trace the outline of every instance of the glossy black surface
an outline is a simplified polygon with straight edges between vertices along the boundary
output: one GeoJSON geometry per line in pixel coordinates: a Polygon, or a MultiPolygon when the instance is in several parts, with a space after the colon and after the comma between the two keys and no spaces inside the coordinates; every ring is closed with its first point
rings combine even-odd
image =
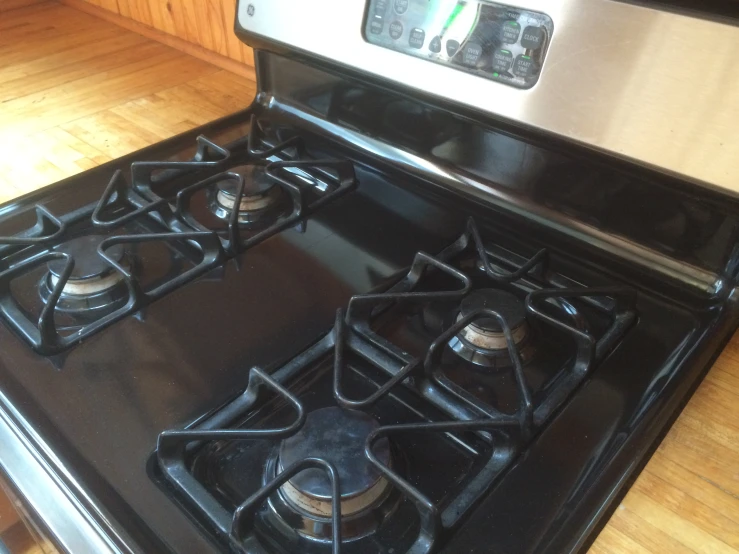
{"type": "Polygon", "coordinates": [[[0,317],[40,355],[59,354],[164,296],[215,269],[222,269],[227,261],[292,226],[305,233],[305,222],[315,211],[357,188],[353,165],[345,160],[313,158],[307,154],[300,138],[279,139],[280,129],[271,129],[273,143],[263,137],[271,125],[253,117],[248,135],[225,146],[198,136],[196,153],[187,161],[132,162],[128,181],[120,170],[114,173],[97,203],[66,213],[55,214],[54,208],[39,202],[25,212],[36,214],[36,224],[14,233],[17,220],[23,221],[24,212],[16,214],[0,227],[0,248],[5,255],[0,262],[0,317]],[[104,311],[97,298],[110,279],[123,291],[124,304],[104,311]],[[49,267],[60,275],[42,279],[40,298],[29,292],[38,273],[49,267]],[[272,183],[270,195],[260,198],[252,194],[254,188],[264,187],[266,179],[272,183]],[[59,313],[81,312],[76,321],[59,320],[59,313]],[[122,259],[122,246],[128,250],[126,263],[122,259]],[[224,180],[235,186],[224,191],[224,180]],[[33,305],[32,298],[41,299],[41,305],[33,305]],[[100,282],[90,280],[97,273],[100,282]],[[85,310],[88,303],[95,313],[85,310]]]}
{"type": "MultiPolygon", "coordinates": [[[[488,241],[526,260],[546,245],[559,272],[589,286],[625,285],[637,290],[636,323],[599,364],[587,382],[568,400],[450,537],[442,552],[556,552],[576,550],[587,544],[627,482],[736,325],[735,296],[737,208],[736,204],[517,129],[447,111],[449,107],[371,87],[371,83],[300,65],[295,61],[260,53],[258,57],[262,107],[274,95],[268,116],[300,125],[311,149],[353,159],[360,183],[357,190],[324,207],[308,221],[305,232],[289,228],[236,257],[225,266],[151,303],[143,313],[124,318],[58,357],[40,357],[4,325],[0,327],[0,384],[4,411],[18,410],[46,459],[94,517],[124,548],[132,551],[200,553],[225,551],[205,522],[193,518],[161,479],[153,452],[161,431],[182,427],[215,412],[246,388],[253,365],[274,370],[330,332],[338,309],[352,296],[391,283],[419,250],[436,253],[460,235],[468,215],[475,215],[488,241]],[[632,260],[597,246],[597,231],[619,235],[655,253],[656,259],[676,260],[680,269],[670,275],[637,267],[632,260]],[[410,155],[486,183],[489,204],[480,195],[439,186],[444,175],[404,170],[402,163],[410,155]],[[326,122],[400,148],[391,161],[350,141],[345,133],[329,134],[326,122]],[[694,268],[717,286],[698,287],[694,268]],[[553,224],[546,214],[555,214],[567,222],[553,224]],[[577,236],[564,227],[581,229],[577,236]]],[[[0,223],[16,233],[33,225],[37,200],[56,213],[67,213],[98,202],[115,169],[127,167],[132,159],[190,159],[198,132],[222,144],[246,136],[250,114],[244,113],[80,175],[0,207],[0,223]]],[[[209,477],[225,502],[243,493],[243,473],[225,466],[209,477]]],[[[344,387],[361,399],[374,388],[348,375],[344,387]]],[[[563,357],[556,334],[539,337],[563,357]]],[[[330,364],[316,367],[318,377],[330,381],[330,364]]],[[[233,446],[237,458],[244,446],[233,446]]]]}
{"type": "MultiPolygon", "coordinates": [[[[258,384],[266,379],[254,368],[247,391],[190,430],[169,430],[159,436],[157,455],[164,477],[186,501],[195,517],[211,522],[219,538],[248,553],[258,552],[271,542],[283,544],[287,552],[321,551],[303,539],[305,525],[275,525],[273,510],[279,514],[279,476],[271,471],[270,443],[297,429],[297,434],[279,445],[280,467],[285,442],[302,436],[311,459],[327,465],[338,461],[330,442],[321,441],[325,448],[314,449],[311,439],[315,419],[323,420],[334,402],[346,410],[361,410],[366,421],[379,420],[382,426],[364,438],[364,457],[341,461],[345,474],[352,464],[372,463],[402,499],[397,513],[388,514],[373,533],[351,542],[347,536],[355,509],[341,517],[342,537],[331,539],[332,552],[433,552],[453,538],[453,532],[533,438],[632,328],[635,320],[634,291],[626,287],[593,288],[584,274],[578,283],[559,272],[567,267],[545,249],[523,264],[498,249],[486,250],[477,224],[468,219],[465,232],[435,257],[418,252],[407,274],[385,291],[352,297],[344,315],[339,311],[334,330],[305,352],[273,372],[269,387],[279,392],[278,402],[265,401],[258,384]],[[483,323],[493,317],[503,330],[512,364],[482,371],[447,349],[446,342],[469,324],[483,323]],[[534,357],[526,356],[513,339],[506,308],[522,301],[525,294],[526,314],[538,331],[534,357]],[[236,471],[242,485],[225,498],[211,479],[214,467],[236,471]],[[376,384],[374,393],[348,393],[343,384],[349,374],[376,384]],[[482,295],[502,297],[509,306],[490,303],[458,320],[456,316],[482,295]],[[331,349],[334,372],[333,384],[313,377],[331,349]],[[467,451],[470,463],[461,467],[442,451],[455,443],[467,451]],[[199,453],[191,461],[187,449],[197,450],[202,442],[218,441],[213,458],[205,462],[199,453]],[[263,422],[259,414],[288,410],[284,420],[263,422]],[[393,441],[393,463],[387,460],[385,440],[393,441]],[[397,404],[414,408],[416,415],[397,409],[397,404]],[[409,526],[416,510],[419,529],[409,526]],[[387,381],[375,380],[385,372],[387,381]],[[407,529],[401,536],[393,529],[407,529]]],[[[311,469],[293,476],[290,481],[317,472],[311,469]]],[[[300,461],[291,458],[286,474],[300,461]]],[[[485,240],[496,241],[488,232],[485,240]]]]}
{"type": "MultiPolygon", "coordinates": [[[[576,238],[577,245],[594,244],[599,232],[628,240],[660,255],[721,274],[734,274],[734,246],[739,236],[739,205],[735,200],[700,191],[679,181],[626,164],[533,131],[516,127],[472,111],[465,111],[419,95],[411,99],[402,92],[380,88],[356,75],[344,76],[318,64],[307,65],[289,57],[257,53],[265,96],[273,101],[274,111],[290,119],[304,112],[310,117],[310,128],[358,151],[355,155],[371,164],[372,155],[384,157],[387,165],[406,175],[410,172],[427,183],[429,188],[451,188],[496,210],[499,216],[525,222],[535,218],[540,227],[527,225],[526,232],[547,233],[543,241],[562,240],[563,231],[576,238]],[[466,188],[447,184],[447,171],[472,184],[466,188]],[[354,132],[393,148],[385,149],[349,135],[354,132]],[[421,167],[409,168],[408,157],[416,156],[424,161],[421,167]]],[[[600,257],[604,249],[593,247],[591,256],[600,257]]]]}

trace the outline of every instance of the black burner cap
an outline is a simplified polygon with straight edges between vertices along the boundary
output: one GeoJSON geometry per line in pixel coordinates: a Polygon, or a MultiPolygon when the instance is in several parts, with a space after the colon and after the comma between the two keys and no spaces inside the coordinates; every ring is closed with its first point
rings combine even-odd
{"type": "MultiPolygon", "coordinates": [[[[280,447],[279,456],[281,471],[295,463],[309,457],[323,458],[333,464],[338,471],[342,497],[351,497],[366,491],[378,481],[381,476],[364,454],[365,442],[369,434],[380,426],[371,416],[361,412],[348,410],[337,407],[329,407],[316,410],[308,414],[304,426],[299,432],[283,441],[280,447]]],[[[302,493],[315,497],[327,499],[331,497],[330,480],[323,470],[308,469],[291,478],[290,483],[302,493]]],[[[390,460],[389,443],[386,438],[381,438],[373,445],[373,452],[382,463],[388,465],[390,460]]]]}
{"type": "MultiPolygon", "coordinates": [[[[242,165],[230,169],[229,172],[240,174],[244,179],[244,196],[258,196],[266,194],[275,184],[274,180],[267,175],[263,166],[257,165],[242,165]]],[[[217,183],[217,189],[231,196],[235,197],[238,191],[238,183],[232,179],[228,179],[217,183]]]]}
{"type": "MultiPolygon", "coordinates": [[[[525,323],[526,314],[525,307],[522,301],[513,294],[503,290],[495,289],[479,289],[474,291],[462,300],[460,307],[460,315],[464,317],[481,309],[492,309],[501,315],[512,331],[525,323]]],[[[502,334],[503,330],[498,320],[493,318],[483,318],[475,321],[472,325],[484,331],[502,334]]]]}
{"type": "MultiPolygon", "coordinates": [[[[76,280],[82,280],[107,274],[114,269],[100,256],[97,250],[100,243],[108,237],[97,235],[90,235],[73,239],[56,247],[53,251],[69,254],[73,258],[75,265],[69,279],[76,280]]],[[[55,277],[60,277],[66,264],[66,259],[57,259],[48,263],[49,270],[55,277]]],[[[122,245],[116,244],[106,249],[106,254],[113,260],[117,262],[123,258],[124,249],[122,245]]]]}

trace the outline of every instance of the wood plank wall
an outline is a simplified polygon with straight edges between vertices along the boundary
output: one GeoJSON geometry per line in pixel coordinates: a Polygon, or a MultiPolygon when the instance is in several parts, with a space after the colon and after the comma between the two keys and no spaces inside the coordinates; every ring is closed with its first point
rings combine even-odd
{"type": "Polygon", "coordinates": [[[63,2],[78,7],[82,1],[141,24],[186,41],[218,54],[253,67],[253,54],[250,48],[237,39],[233,31],[236,6],[236,0],[78,0],[74,2],[63,2]]]}

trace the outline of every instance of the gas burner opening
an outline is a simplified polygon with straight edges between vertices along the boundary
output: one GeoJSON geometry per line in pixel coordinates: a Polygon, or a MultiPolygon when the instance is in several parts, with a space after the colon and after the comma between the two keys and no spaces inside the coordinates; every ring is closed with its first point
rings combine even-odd
{"type": "MultiPolygon", "coordinates": [[[[267,220],[273,220],[285,213],[289,203],[286,193],[276,181],[267,175],[264,167],[257,165],[242,165],[229,170],[229,173],[235,173],[242,176],[244,180],[244,188],[242,197],[238,202],[238,222],[245,225],[257,223],[267,220]]],[[[239,185],[236,180],[227,178],[215,184],[215,189],[211,195],[211,210],[220,219],[228,221],[232,211],[237,203],[238,189],[239,185]]]]}
{"type": "MultiPolygon", "coordinates": [[[[74,261],[74,267],[62,290],[56,309],[63,312],[76,313],[91,315],[118,307],[127,297],[123,274],[114,268],[98,253],[97,248],[106,237],[98,235],[90,235],[73,239],[55,248],[55,252],[66,254],[74,261]]],[[[67,258],[59,258],[48,263],[48,271],[43,277],[40,284],[40,293],[42,301],[46,303],[62,277],[67,262],[67,258]]],[[[122,245],[114,245],[106,249],[106,255],[117,263],[127,265],[125,250],[122,245]]]]}
{"type": "MultiPolygon", "coordinates": [[[[476,365],[489,368],[508,367],[512,364],[505,335],[499,321],[494,318],[481,318],[469,324],[449,341],[450,348],[462,358],[476,365]]],[[[523,301],[513,294],[504,290],[486,288],[473,291],[461,301],[457,321],[479,310],[490,309],[500,314],[510,328],[513,340],[516,346],[521,349],[528,343],[532,333],[526,318],[526,311],[523,301]]],[[[520,351],[523,358],[529,357],[529,352],[520,351]]]]}

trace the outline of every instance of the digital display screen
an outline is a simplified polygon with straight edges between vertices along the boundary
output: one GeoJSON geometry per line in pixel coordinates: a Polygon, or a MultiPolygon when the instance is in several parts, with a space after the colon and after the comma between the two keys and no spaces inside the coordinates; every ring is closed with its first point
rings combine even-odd
{"type": "Polygon", "coordinates": [[[548,15],[490,2],[457,0],[369,0],[364,27],[364,37],[370,43],[442,64],[521,88],[529,88],[535,84],[541,72],[547,47],[552,37],[553,24],[548,15]]]}

